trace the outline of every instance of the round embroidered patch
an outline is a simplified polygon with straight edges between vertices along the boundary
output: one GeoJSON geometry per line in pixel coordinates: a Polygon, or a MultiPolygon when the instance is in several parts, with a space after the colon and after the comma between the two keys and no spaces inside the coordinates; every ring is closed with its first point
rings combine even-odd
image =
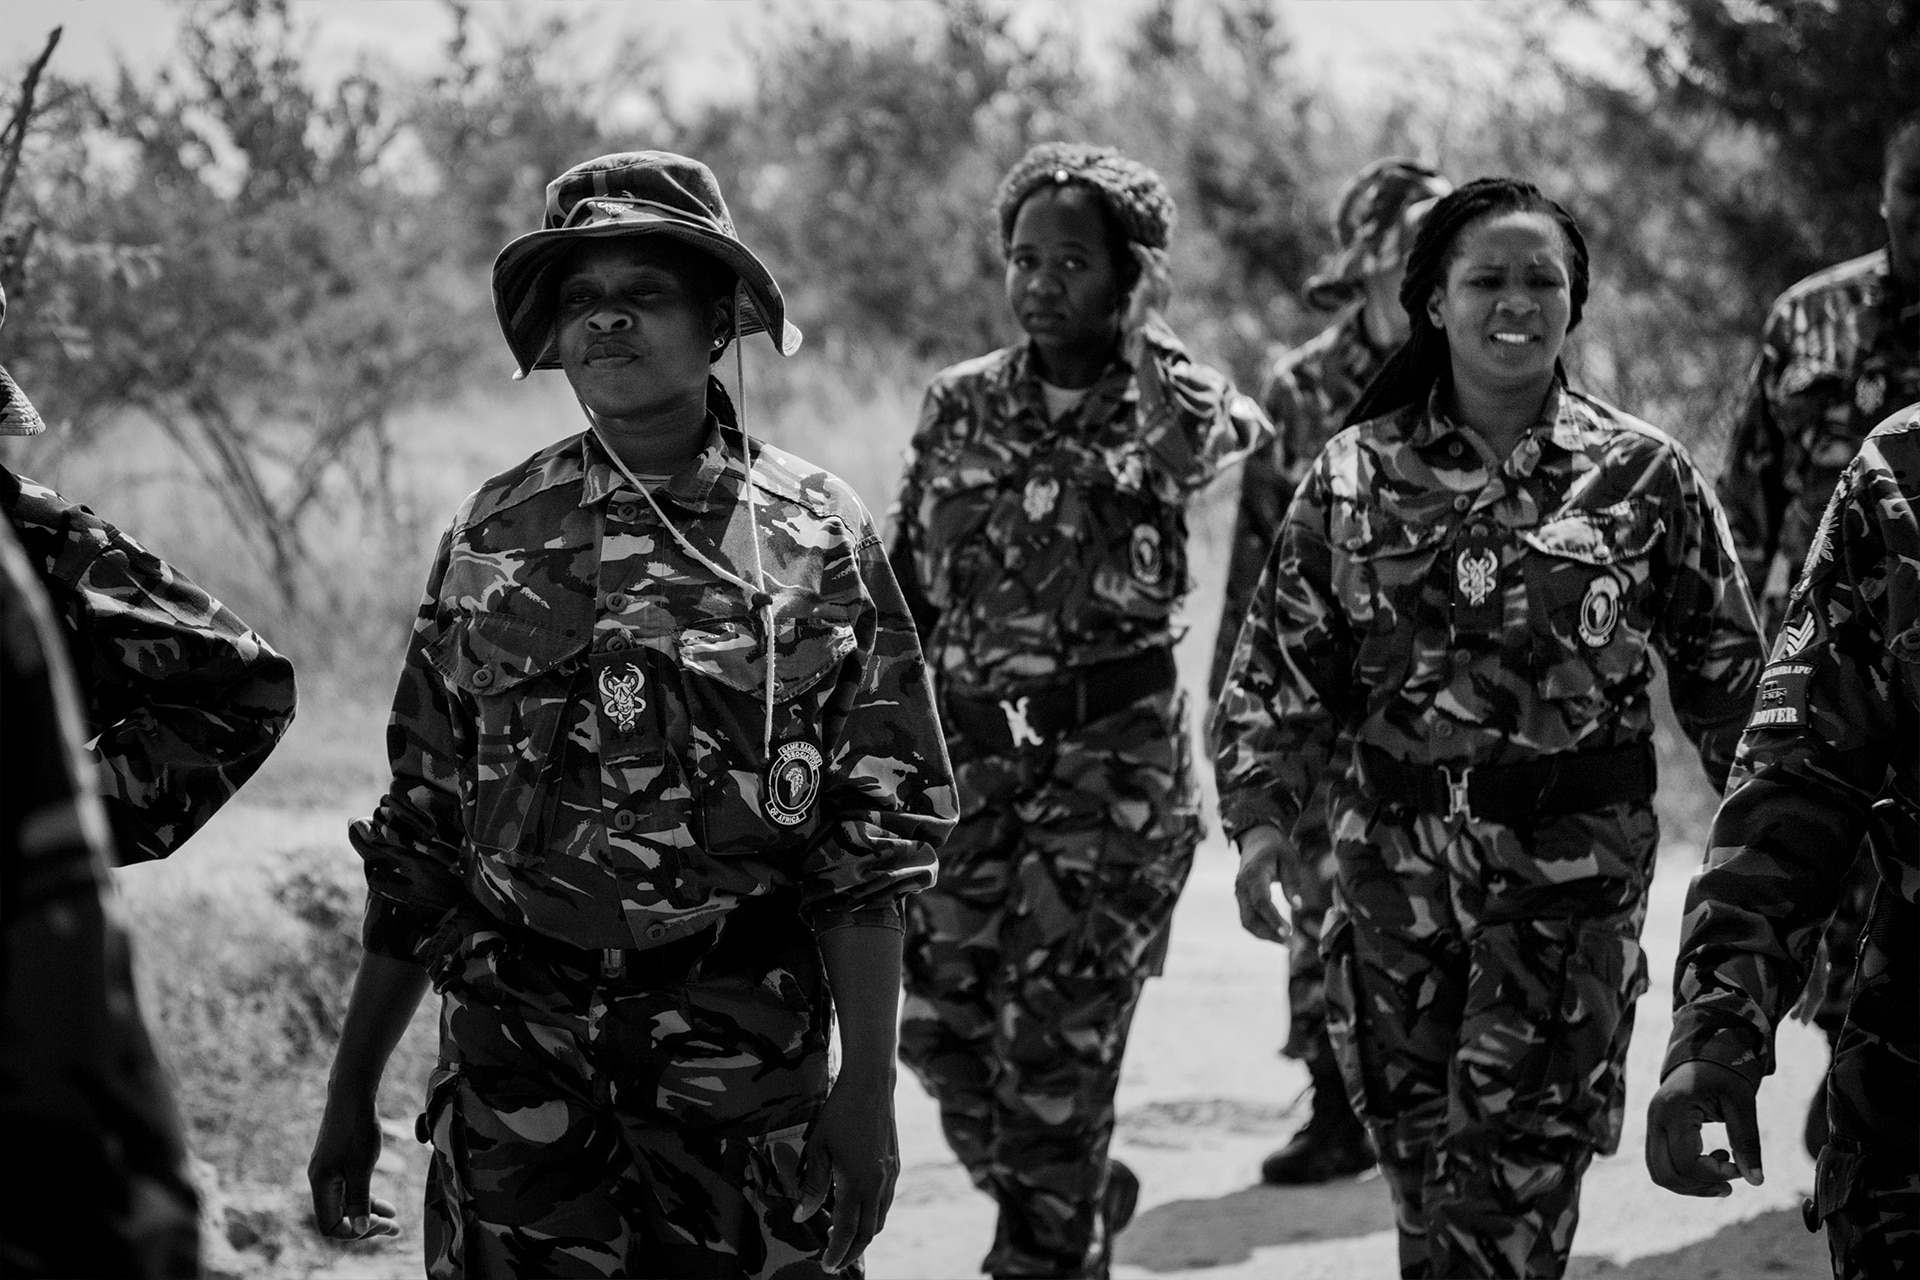
{"type": "Polygon", "coordinates": [[[819,748],[804,740],[790,740],[777,745],[767,771],[765,808],[772,820],[784,826],[798,825],[806,820],[818,796],[822,774],[823,758],[819,748]]]}
{"type": "Polygon", "coordinates": [[[1160,582],[1165,571],[1165,565],[1160,533],[1153,525],[1139,524],[1133,528],[1130,543],[1130,555],[1131,569],[1135,578],[1146,585],[1154,585],[1160,582]]]}
{"type": "Polygon", "coordinates": [[[1055,478],[1043,476],[1034,476],[1029,478],[1023,490],[1022,499],[1023,509],[1029,521],[1037,523],[1048,517],[1054,510],[1060,490],[1060,482],[1055,478]]]}
{"type": "Polygon", "coordinates": [[[1590,647],[1603,647],[1612,637],[1620,616],[1620,586],[1617,580],[1609,576],[1601,576],[1590,582],[1580,607],[1578,628],[1582,641],[1590,647]]]}

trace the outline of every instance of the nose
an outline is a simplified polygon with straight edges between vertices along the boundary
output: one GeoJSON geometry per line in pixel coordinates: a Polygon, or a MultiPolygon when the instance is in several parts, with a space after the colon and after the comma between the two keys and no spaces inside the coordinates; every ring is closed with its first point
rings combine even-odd
{"type": "Polygon", "coordinates": [[[632,320],[623,309],[603,305],[597,308],[586,317],[586,324],[590,331],[596,333],[607,333],[623,331],[632,328],[632,320]]]}
{"type": "Polygon", "coordinates": [[[1495,307],[1496,312],[1503,311],[1511,315],[1524,315],[1538,309],[1538,303],[1526,293],[1516,290],[1505,294],[1496,300],[1495,307]]]}
{"type": "Polygon", "coordinates": [[[1041,270],[1033,273],[1028,279],[1027,290],[1030,295],[1049,298],[1059,296],[1065,288],[1053,271],[1041,270]]]}

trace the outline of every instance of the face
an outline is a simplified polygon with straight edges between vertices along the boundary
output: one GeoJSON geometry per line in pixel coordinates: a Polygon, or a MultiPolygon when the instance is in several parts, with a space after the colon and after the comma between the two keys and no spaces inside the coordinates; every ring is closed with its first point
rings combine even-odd
{"type": "Polygon", "coordinates": [[[569,254],[559,268],[555,319],[559,359],[575,391],[592,412],[603,419],[642,423],[665,408],[682,406],[692,396],[704,397],[714,337],[724,331],[724,304],[702,297],[685,267],[684,252],[670,241],[611,238],[587,240],[569,254]]]}
{"type": "Polygon", "coordinates": [[[1082,358],[1105,352],[1117,336],[1123,298],[1096,195],[1083,187],[1041,188],[1023,202],[1016,217],[1008,253],[1006,290],[1009,307],[1045,358],[1051,351],[1082,358]]]}
{"type": "Polygon", "coordinates": [[[1447,335],[1455,384],[1492,392],[1546,389],[1564,341],[1571,313],[1570,274],[1567,246],[1558,226],[1545,213],[1508,211],[1470,224],[1457,237],[1442,286],[1428,298],[1428,318],[1447,335]]]}
{"type": "Polygon", "coordinates": [[[1887,227],[1891,268],[1897,277],[1910,285],[1920,283],[1920,133],[1914,133],[1890,158],[1883,181],[1882,213],[1887,227]]]}

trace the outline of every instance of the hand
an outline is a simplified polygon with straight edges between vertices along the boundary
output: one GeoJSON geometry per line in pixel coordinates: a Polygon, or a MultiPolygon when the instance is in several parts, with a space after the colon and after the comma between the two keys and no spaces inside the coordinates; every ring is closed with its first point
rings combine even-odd
{"type": "Polygon", "coordinates": [[[821,1209],[831,1185],[834,1195],[832,1220],[822,1266],[836,1273],[857,1259],[884,1226],[899,1170],[898,1140],[893,1107],[893,1077],[890,1069],[883,1080],[857,1079],[844,1070],[835,1083],[805,1142],[801,1159],[803,1175],[795,1221],[805,1221],[821,1209]]]}
{"type": "Polygon", "coordinates": [[[370,1178],[382,1146],[381,1133],[372,1107],[339,1107],[330,1099],[324,1113],[307,1170],[313,1199],[315,1230],[331,1239],[353,1241],[400,1234],[395,1204],[370,1195],[370,1178]]]}
{"type": "Polygon", "coordinates": [[[1254,936],[1270,942],[1285,943],[1293,933],[1290,922],[1276,904],[1273,891],[1277,879],[1279,858],[1287,846],[1287,839],[1276,826],[1262,825],[1243,832],[1239,838],[1240,859],[1234,887],[1243,928],[1254,936]]]}
{"type": "Polygon", "coordinates": [[[1139,277],[1128,296],[1126,309],[1122,319],[1122,332],[1131,337],[1138,333],[1163,312],[1171,298],[1172,284],[1169,254],[1163,249],[1155,249],[1131,242],[1130,248],[1140,272],[1139,277]]]}
{"type": "Polygon", "coordinates": [[[1649,1172],[1656,1184],[1683,1195],[1718,1198],[1732,1195],[1731,1179],[1738,1175],[1754,1186],[1762,1185],[1763,1174],[1755,1105],[1755,1087],[1732,1068],[1704,1060],[1690,1060],[1675,1068],[1660,1085],[1649,1104],[1646,1157],[1649,1172]],[[1730,1160],[1725,1149],[1702,1155],[1701,1126],[1713,1122],[1724,1122],[1733,1152],[1730,1160]]]}

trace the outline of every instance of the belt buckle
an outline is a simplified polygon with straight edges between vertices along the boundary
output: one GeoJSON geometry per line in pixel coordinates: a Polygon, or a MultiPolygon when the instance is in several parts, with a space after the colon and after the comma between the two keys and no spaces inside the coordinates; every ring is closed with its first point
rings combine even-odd
{"type": "Polygon", "coordinates": [[[620,979],[625,975],[627,965],[625,949],[615,948],[603,948],[601,954],[601,973],[603,978],[611,980],[620,979]]]}
{"type": "Polygon", "coordinates": [[[1439,766],[1447,782],[1448,796],[1448,818],[1463,817],[1470,821],[1474,820],[1470,797],[1470,779],[1473,769],[1468,765],[1461,765],[1457,772],[1449,766],[1439,766]]]}
{"type": "Polygon", "coordinates": [[[1036,746],[1043,745],[1044,739],[1031,725],[1029,719],[1029,696],[1022,696],[1017,699],[1002,698],[997,701],[1006,719],[1012,746],[1016,748],[1026,743],[1036,746]]]}

